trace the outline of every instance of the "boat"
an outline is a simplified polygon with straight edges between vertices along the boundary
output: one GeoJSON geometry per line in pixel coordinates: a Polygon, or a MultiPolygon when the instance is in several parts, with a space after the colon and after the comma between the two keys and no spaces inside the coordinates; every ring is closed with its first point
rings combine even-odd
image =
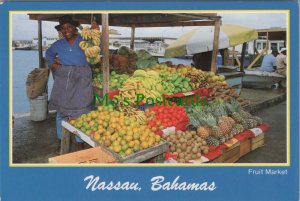
{"type": "Polygon", "coordinates": [[[244,70],[245,73],[243,77],[242,83],[243,87],[250,88],[270,88],[278,86],[277,84],[284,83],[286,79],[286,77],[275,72],[272,72],[262,71],[257,68],[253,68],[253,69],[244,70]]]}
{"type": "Polygon", "coordinates": [[[16,46],[15,49],[16,50],[32,50],[34,47],[31,45],[18,45],[20,46],[16,46]]]}

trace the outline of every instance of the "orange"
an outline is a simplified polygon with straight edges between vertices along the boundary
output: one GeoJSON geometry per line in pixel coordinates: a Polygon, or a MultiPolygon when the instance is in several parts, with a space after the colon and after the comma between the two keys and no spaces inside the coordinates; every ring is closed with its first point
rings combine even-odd
{"type": "Polygon", "coordinates": [[[133,148],[135,146],[135,142],[134,141],[130,141],[128,144],[130,148],[133,148]]]}
{"type": "Polygon", "coordinates": [[[125,152],[126,156],[131,155],[133,153],[132,149],[128,148],[125,152]]]}
{"type": "Polygon", "coordinates": [[[143,141],[145,142],[142,142],[140,146],[141,146],[142,150],[143,149],[149,148],[147,147],[149,146],[147,142],[143,141]]]}
{"type": "Polygon", "coordinates": [[[127,135],[125,138],[126,141],[129,142],[133,140],[133,137],[131,135],[127,135]]]}

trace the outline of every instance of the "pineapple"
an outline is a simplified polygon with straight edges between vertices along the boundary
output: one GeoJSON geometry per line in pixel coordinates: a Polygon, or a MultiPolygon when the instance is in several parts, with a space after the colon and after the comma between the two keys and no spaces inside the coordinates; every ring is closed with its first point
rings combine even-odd
{"type": "Polygon", "coordinates": [[[195,126],[193,127],[197,128],[197,135],[205,139],[205,138],[209,136],[210,133],[209,128],[203,126],[201,126],[206,124],[205,121],[206,121],[204,116],[200,116],[200,115],[204,115],[200,112],[199,113],[197,116],[191,114],[189,118],[190,118],[190,125],[195,126]]]}
{"type": "Polygon", "coordinates": [[[241,123],[243,118],[239,112],[240,112],[240,106],[238,102],[236,100],[232,99],[231,99],[230,103],[227,103],[226,106],[228,110],[231,114],[231,116],[236,123],[241,123]]]}
{"type": "Polygon", "coordinates": [[[209,136],[210,132],[209,134],[209,129],[206,127],[198,127],[197,130],[197,135],[205,139],[209,136]]]}
{"type": "Polygon", "coordinates": [[[249,119],[241,119],[243,120],[239,123],[243,126],[244,130],[249,129],[250,129],[250,126],[247,120],[249,119]]]}
{"type": "Polygon", "coordinates": [[[224,144],[226,140],[225,134],[224,136],[220,137],[219,140],[220,144],[224,144]]]}
{"type": "Polygon", "coordinates": [[[236,123],[234,119],[228,116],[222,116],[222,120],[223,118],[225,122],[226,121],[229,126],[231,127],[236,123]]]}
{"type": "Polygon", "coordinates": [[[253,128],[255,128],[257,125],[257,121],[254,119],[246,119],[246,121],[248,125],[248,129],[253,128]]]}
{"type": "Polygon", "coordinates": [[[240,111],[240,115],[243,116],[241,117],[247,119],[252,118],[252,115],[248,112],[241,109],[240,111]]]}
{"type": "Polygon", "coordinates": [[[221,137],[223,135],[222,131],[218,125],[217,127],[217,123],[216,120],[211,114],[207,114],[206,120],[207,124],[211,129],[211,134],[216,137],[221,137]]]}
{"type": "Polygon", "coordinates": [[[225,135],[229,133],[232,126],[230,121],[228,119],[226,115],[227,115],[226,111],[225,110],[224,105],[220,104],[215,106],[216,108],[214,112],[214,115],[217,117],[218,121],[218,125],[220,128],[224,136],[225,135]]]}
{"type": "Polygon", "coordinates": [[[256,120],[258,125],[261,125],[263,122],[262,118],[261,118],[257,116],[253,116],[252,119],[256,120]]]}
{"type": "Polygon", "coordinates": [[[220,144],[218,139],[212,136],[208,136],[206,140],[208,146],[209,145],[219,146],[219,144],[220,144]]]}
{"type": "Polygon", "coordinates": [[[235,124],[232,128],[230,132],[230,135],[234,135],[233,136],[238,134],[244,131],[244,129],[243,125],[239,124],[235,124]]]}

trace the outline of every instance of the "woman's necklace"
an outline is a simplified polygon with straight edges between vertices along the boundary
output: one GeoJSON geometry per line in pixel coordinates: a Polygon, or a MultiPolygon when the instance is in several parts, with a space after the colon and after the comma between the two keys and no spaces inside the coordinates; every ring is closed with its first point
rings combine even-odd
{"type": "MultiPolygon", "coordinates": [[[[73,45],[77,37],[77,35],[74,35],[72,39],[68,41],[70,45],[73,45]]],[[[72,46],[69,47],[69,52],[72,52],[72,46]]]]}

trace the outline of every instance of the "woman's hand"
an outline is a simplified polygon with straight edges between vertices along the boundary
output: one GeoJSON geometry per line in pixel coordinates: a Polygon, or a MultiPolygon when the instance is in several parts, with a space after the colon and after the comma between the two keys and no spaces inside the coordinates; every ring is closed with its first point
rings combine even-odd
{"type": "Polygon", "coordinates": [[[51,69],[53,72],[54,72],[61,67],[61,65],[60,61],[58,57],[56,57],[54,61],[56,61],[52,64],[51,69]]]}
{"type": "Polygon", "coordinates": [[[94,21],[96,20],[92,21],[91,25],[91,29],[96,29],[100,30],[100,28],[96,21],[94,21]]]}

